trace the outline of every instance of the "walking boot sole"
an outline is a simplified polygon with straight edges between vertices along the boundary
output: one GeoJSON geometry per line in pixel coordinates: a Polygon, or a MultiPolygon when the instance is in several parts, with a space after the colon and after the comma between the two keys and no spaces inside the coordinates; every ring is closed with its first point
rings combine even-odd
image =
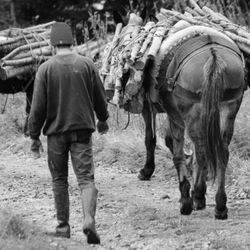
{"type": "Polygon", "coordinates": [[[87,228],[85,229],[83,229],[84,234],[87,236],[87,240],[88,244],[100,244],[100,237],[96,234],[98,233],[93,232],[91,229],[87,228]]]}

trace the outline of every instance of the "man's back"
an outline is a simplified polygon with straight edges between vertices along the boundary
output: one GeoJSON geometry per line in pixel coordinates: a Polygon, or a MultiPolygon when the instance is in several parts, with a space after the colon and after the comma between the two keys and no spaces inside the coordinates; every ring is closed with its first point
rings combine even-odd
{"type": "Polygon", "coordinates": [[[46,117],[43,132],[47,135],[69,131],[78,130],[88,130],[92,133],[95,129],[95,125],[94,112],[95,111],[99,120],[106,120],[108,115],[106,109],[106,99],[102,84],[94,64],[89,58],[81,56],[72,52],[73,53],[59,54],[53,57],[42,65],[40,67],[37,73],[36,82],[40,91],[44,91],[44,98],[47,98],[46,110],[46,117]]]}

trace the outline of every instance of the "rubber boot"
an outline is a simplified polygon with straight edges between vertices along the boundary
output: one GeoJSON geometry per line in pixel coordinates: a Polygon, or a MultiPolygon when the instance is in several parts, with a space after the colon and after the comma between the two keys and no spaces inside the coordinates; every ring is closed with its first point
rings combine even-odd
{"type": "Polygon", "coordinates": [[[87,237],[87,242],[90,244],[100,244],[100,238],[96,231],[95,222],[96,205],[97,201],[97,193],[98,193],[97,189],[93,186],[94,187],[90,187],[83,189],[82,188],[81,194],[83,209],[84,216],[83,231],[84,233],[87,237]]]}
{"type": "Polygon", "coordinates": [[[56,227],[56,229],[55,236],[58,237],[70,238],[70,234],[69,215],[69,196],[68,191],[64,192],[66,191],[62,192],[54,191],[56,213],[58,224],[56,227]]]}

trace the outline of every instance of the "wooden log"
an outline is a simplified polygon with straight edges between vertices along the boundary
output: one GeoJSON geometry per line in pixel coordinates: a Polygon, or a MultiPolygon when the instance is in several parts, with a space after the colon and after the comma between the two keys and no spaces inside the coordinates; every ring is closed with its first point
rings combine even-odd
{"type": "Polygon", "coordinates": [[[119,34],[121,33],[122,27],[122,23],[118,23],[116,26],[116,28],[114,36],[112,41],[109,45],[107,52],[105,55],[105,59],[104,57],[103,62],[102,69],[100,70],[101,74],[106,74],[108,71],[108,66],[111,54],[112,54],[112,52],[117,45],[119,38],[119,34]]]}
{"type": "Polygon", "coordinates": [[[132,65],[135,61],[138,56],[139,56],[138,54],[146,37],[147,37],[148,33],[149,32],[151,28],[155,26],[155,23],[151,21],[146,24],[141,32],[142,33],[141,35],[134,44],[131,50],[131,54],[129,60],[128,58],[128,63],[132,65]]]}
{"type": "Polygon", "coordinates": [[[127,95],[132,97],[134,95],[138,92],[138,89],[137,84],[134,79],[135,71],[131,69],[130,72],[130,76],[126,84],[125,88],[125,92],[127,95]]]}
{"type": "Polygon", "coordinates": [[[45,41],[30,43],[32,44],[26,44],[16,48],[17,49],[12,50],[11,52],[1,59],[1,61],[8,60],[14,57],[15,57],[15,55],[19,54],[24,51],[27,50],[25,51],[30,50],[32,50],[36,48],[45,46],[50,45],[49,40],[45,40],[45,41]]]}
{"type": "Polygon", "coordinates": [[[221,20],[228,21],[230,20],[228,19],[224,16],[219,13],[214,12],[214,11],[206,6],[203,6],[202,9],[205,13],[205,14],[209,15],[213,22],[217,23],[219,24],[221,20]]]}
{"type": "Polygon", "coordinates": [[[90,56],[93,60],[94,58],[95,57],[96,57],[99,53],[101,57],[101,54],[104,49],[105,45],[103,45],[101,46],[91,50],[90,56]]]}
{"type": "Polygon", "coordinates": [[[121,49],[123,52],[123,57],[125,60],[129,60],[131,53],[132,48],[137,42],[138,37],[136,36],[140,33],[142,22],[142,21],[141,17],[138,16],[133,13],[131,13],[130,16],[131,20],[126,27],[125,35],[124,36],[121,41],[121,49]]]}
{"type": "Polygon", "coordinates": [[[146,62],[148,58],[148,50],[150,49],[146,50],[144,54],[134,62],[133,67],[137,70],[143,70],[145,66],[146,62]]]}
{"type": "Polygon", "coordinates": [[[15,67],[17,66],[7,66],[0,68],[0,78],[1,80],[5,80],[10,78],[15,77],[29,73],[34,73],[37,69],[40,64],[41,63],[49,59],[51,57],[47,57],[43,56],[38,58],[37,59],[36,63],[26,64],[21,66],[15,67]]]}
{"type": "Polygon", "coordinates": [[[125,65],[126,63],[124,59],[123,58],[122,52],[121,54],[120,52],[117,56],[117,68],[115,73],[115,77],[120,79],[122,78],[124,73],[126,73],[125,69],[126,70],[129,68],[125,67],[125,65]]]}
{"type": "Polygon", "coordinates": [[[41,29],[45,29],[45,28],[47,29],[51,27],[56,21],[53,21],[49,22],[33,26],[22,29],[27,32],[31,32],[41,29]]]}
{"type": "Polygon", "coordinates": [[[13,60],[5,60],[1,66],[3,68],[7,66],[20,67],[21,67],[28,64],[37,64],[38,62],[42,62],[46,60],[52,56],[46,56],[40,55],[42,56],[36,55],[36,56],[32,56],[19,59],[13,60]]]}
{"type": "Polygon", "coordinates": [[[142,113],[144,100],[144,90],[142,87],[139,92],[135,95],[131,97],[125,95],[125,98],[123,106],[124,110],[129,111],[129,112],[134,114],[138,114],[142,113]]]}
{"type": "Polygon", "coordinates": [[[118,78],[117,77],[115,84],[114,97],[113,95],[112,102],[114,104],[120,106],[121,104],[122,99],[121,95],[121,91],[122,85],[121,80],[118,78]]]}
{"type": "Polygon", "coordinates": [[[0,78],[1,80],[5,80],[9,78],[15,77],[20,75],[24,75],[30,72],[34,72],[34,70],[33,65],[26,65],[22,67],[14,67],[10,66],[2,68],[0,68],[0,78]]]}
{"type": "Polygon", "coordinates": [[[148,35],[144,41],[141,48],[140,49],[138,53],[138,57],[142,57],[140,56],[144,55],[145,51],[149,48],[148,47],[151,43],[155,33],[157,29],[157,27],[153,27],[150,31],[148,35]]]}
{"type": "Polygon", "coordinates": [[[185,15],[176,11],[172,10],[167,10],[162,8],[160,11],[165,15],[170,15],[174,16],[180,20],[184,20],[189,23],[193,25],[200,25],[208,27],[212,27],[218,30],[221,30],[222,32],[223,28],[221,26],[216,23],[214,23],[210,21],[205,18],[198,20],[200,19],[195,19],[194,17],[189,14],[190,15],[185,15]]]}
{"type": "Polygon", "coordinates": [[[203,25],[207,26],[207,24],[203,24],[205,23],[201,21],[193,18],[191,15],[189,16],[183,14],[173,10],[167,10],[163,8],[161,8],[160,11],[163,15],[170,16],[168,15],[174,16],[180,20],[183,20],[191,24],[196,25],[203,25]]]}
{"type": "Polygon", "coordinates": [[[220,24],[224,30],[232,32],[240,36],[245,38],[250,39],[250,31],[247,30],[238,25],[234,24],[230,22],[230,23],[226,21],[221,21],[220,24]]]}
{"type": "Polygon", "coordinates": [[[132,70],[131,68],[131,71],[129,79],[127,83],[126,82],[125,91],[126,95],[131,97],[137,94],[139,91],[141,89],[144,78],[144,72],[141,70],[132,70]]]}
{"type": "Polygon", "coordinates": [[[110,90],[114,91],[115,85],[115,73],[114,75],[116,64],[115,66],[116,62],[116,58],[114,55],[111,59],[109,72],[105,71],[106,72],[102,71],[101,73],[102,75],[106,75],[106,77],[104,83],[104,89],[107,91],[112,91],[110,90]]]}
{"type": "Polygon", "coordinates": [[[138,92],[138,89],[137,84],[131,76],[128,81],[125,88],[125,92],[128,93],[126,94],[132,97],[134,95],[138,92]]]}
{"type": "MultiPolygon", "coordinates": [[[[23,52],[18,54],[12,58],[10,59],[13,60],[22,59],[24,58],[38,56],[52,56],[52,51],[51,46],[42,46],[44,47],[37,48],[32,50],[26,51],[23,52]]],[[[3,61],[4,64],[5,62],[5,60],[1,60],[3,61]]]]}
{"type": "Polygon", "coordinates": [[[250,47],[247,45],[243,43],[237,42],[236,40],[236,43],[241,51],[248,55],[249,57],[250,55],[250,47]]]}
{"type": "Polygon", "coordinates": [[[8,41],[0,41],[0,58],[1,58],[9,53],[16,48],[17,48],[24,45],[33,43],[34,42],[43,41],[49,39],[49,33],[47,32],[45,32],[40,35],[37,35],[31,34],[27,36],[20,36],[16,38],[8,39],[8,41]]]}
{"type": "Polygon", "coordinates": [[[111,77],[108,73],[107,75],[103,76],[105,75],[102,75],[103,79],[104,88],[108,99],[111,100],[113,98],[114,94],[115,87],[115,83],[112,83],[114,82],[109,80],[110,76],[111,77]]]}
{"type": "Polygon", "coordinates": [[[24,28],[19,28],[13,27],[0,31],[0,36],[13,37],[18,37],[18,36],[26,34],[26,35],[31,33],[33,32],[37,33],[41,33],[45,32],[45,31],[50,29],[50,28],[55,22],[56,21],[52,21],[50,22],[33,26],[24,28]]]}
{"type": "Polygon", "coordinates": [[[166,15],[164,15],[161,13],[157,13],[156,17],[159,22],[164,21],[167,19],[166,15]]]}
{"type": "Polygon", "coordinates": [[[205,14],[204,12],[197,3],[193,0],[188,0],[188,5],[197,13],[202,16],[206,15],[205,14]]]}
{"type": "Polygon", "coordinates": [[[143,22],[142,18],[134,13],[131,13],[129,19],[128,23],[124,30],[124,35],[122,39],[122,43],[124,47],[130,42],[135,35],[137,35],[140,28],[143,22]]]}
{"type": "Polygon", "coordinates": [[[135,71],[134,78],[134,79],[137,84],[139,90],[142,85],[144,73],[143,71],[136,70],[138,71],[135,71]]]}
{"type": "Polygon", "coordinates": [[[200,16],[200,14],[193,9],[189,8],[191,7],[187,7],[186,6],[185,11],[184,15],[187,11],[187,13],[194,17],[200,16]]]}
{"type": "Polygon", "coordinates": [[[191,26],[192,25],[188,22],[184,20],[179,20],[176,24],[171,27],[168,33],[168,36],[172,35],[178,31],[191,26]]]}
{"type": "Polygon", "coordinates": [[[228,31],[224,31],[225,34],[233,40],[238,42],[241,43],[245,44],[249,46],[250,46],[250,40],[246,38],[242,37],[239,36],[232,33],[228,31]]]}
{"type": "Polygon", "coordinates": [[[103,39],[99,39],[98,41],[89,41],[83,44],[79,45],[73,47],[74,51],[75,51],[80,54],[86,54],[86,51],[88,51],[90,52],[88,53],[92,53],[89,51],[91,51],[95,49],[100,48],[106,43],[103,39]]]}
{"type": "Polygon", "coordinates": [[[1,46],[17,42],[20,40],[28,41],[27,42],[27,44],[30,40],[34,40],[36,39],[38,41],[42,41],[48,39],[50,35],[50,31],[46,31],[40,34],[30,33],[26,35],[24,35],[24,34],[17,37],[8,39],[9,40],[2,41],[0,42],[0,46],[1,46]]]}
{"type": "Polygon", "coordinates": [[[21,29],[19,28],[11,27],[13,28],[10,28],[3,30],[0,31],[0,36],[2,36],[10,38],[15,37],[20,35],[20,33],[21,29]]]}
{"type": "Polygon", "coordinates": [[[148,52],[148,56],[150,56],[155,57],[160,48],[161,44],[162,41],[166,32],[166,31],[165,27],[161,26],[159,26],[156,31],[154,37],[152,41],[152,43],[148,52]]]}

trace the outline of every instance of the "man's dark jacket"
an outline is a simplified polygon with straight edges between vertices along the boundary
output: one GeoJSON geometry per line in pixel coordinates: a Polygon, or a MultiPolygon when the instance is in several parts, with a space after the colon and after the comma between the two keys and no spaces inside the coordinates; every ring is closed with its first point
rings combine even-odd
{"type": "Polygon", "coordinates": [[[93,62],[89,58],[81,56],[76,53],[61,55],[56,55],[51,58],[40,66],[37,72],[34,85],[34,90],[31,110],[29,120],[30,139],[38,139],[40,135],[43,126],[43,135],[49,135],[78,130],[85,130],[91,133],[95,130],[95,113],[99,121],[106,121],[108,117],[107,104],[105,91],[97,70],[93,62]]]}

